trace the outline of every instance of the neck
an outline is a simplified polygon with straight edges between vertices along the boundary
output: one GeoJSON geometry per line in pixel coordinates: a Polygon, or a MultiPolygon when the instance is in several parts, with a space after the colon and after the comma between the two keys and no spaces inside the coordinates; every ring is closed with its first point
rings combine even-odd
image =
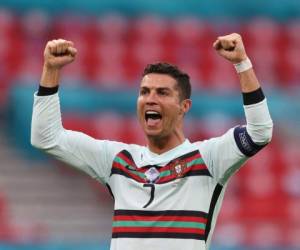
{"type": "Polygon", "coordinates": [[[150,151],[155,153],[157,154],[161,154],[166,152],[176,147],[181,144],[185,141],[185,137],[183,133],[181,132],[182,133],[178,133],[163,137],[152,137],[148,136],[147,139],[148,143],[148,147],[150,151]]]}

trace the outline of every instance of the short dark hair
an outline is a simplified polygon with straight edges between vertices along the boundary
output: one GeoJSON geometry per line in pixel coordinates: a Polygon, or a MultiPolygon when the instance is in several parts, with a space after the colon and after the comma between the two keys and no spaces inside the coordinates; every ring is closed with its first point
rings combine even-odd
{"type": "Polygon", "coordinates": [[[148,64],[145,68],[143,72],[143,77],[146,75],[151,73],[166,74],[172,77],[177,81],[177,85],[179,89],[179,93],[181,100],[188,99],[190,99],[191,95],[191,89],[190,78],[188,74],[182,71],[176,66],[169,63],[163,62],[157,62],[159,63],[148,64]]]}

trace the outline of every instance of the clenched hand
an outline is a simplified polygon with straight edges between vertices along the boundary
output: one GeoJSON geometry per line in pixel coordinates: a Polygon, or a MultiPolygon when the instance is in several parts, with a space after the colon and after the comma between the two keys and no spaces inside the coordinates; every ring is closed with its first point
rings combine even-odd
{"type": "Polygon", "coordinates": [[[61,68],[70,63],[74,61],[77,53],[76,47],[75,49],[73,42],[61,39],[53,40],[48,42],[45,48],[44,53],[44,65],[40,84],[44,87],[49,87],[49,88],[57,86],[59,84],[60,72],[61,68]]]}
{"type": "Polygon", "coordinates": [[[242,39],[240,35],[236,33],[234,33],[227,35],[218,37],[216,41],[214,42],[213,46],[216,50],[218,53],[220,55],[234,64],[239,63],[244,60],[247,59],[247,55],[244,46],[242,39]]]}
{"type": "Polygon", "coordinates": [[[74,61],[77,53],[76,47],[75,49],[74,46],[73,42],[64,40],[63,39],[59,39],[57,40],[53,40],[48,42],[44,51],[44,62],[46,67],[55,68],[55,69],[59,69],[68,64],[74,61]]]}

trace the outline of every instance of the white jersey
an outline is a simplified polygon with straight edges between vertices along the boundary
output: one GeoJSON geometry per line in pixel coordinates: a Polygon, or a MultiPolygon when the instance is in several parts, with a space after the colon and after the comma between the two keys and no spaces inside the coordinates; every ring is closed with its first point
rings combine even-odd
{"type": "Polygon", "coordinates": [[[62,126],[58,94],[43,97],[35,96],[32,125],[32,144],[61,160],[85,172],[107,186],[114,198],[114,211],[111,246],[110,250],[180,250],[184,249],[193,250],[202,250],[209,249],[212,234],[223,197],[228,178],[252,155],[258,151],[243,127],[232,128],[222,136],[199,142],[192,143],[188,140],[169,151],[159,155],[151,152],[148,147],[111,141],[94,139],[82,133],[66,130],[62,126]]]}

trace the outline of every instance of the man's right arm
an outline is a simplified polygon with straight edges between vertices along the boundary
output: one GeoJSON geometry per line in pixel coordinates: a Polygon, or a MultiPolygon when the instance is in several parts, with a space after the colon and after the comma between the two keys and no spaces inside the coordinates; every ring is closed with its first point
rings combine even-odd
{"type": "Polygon", "coordinates": [[[31,144],[35,147],[53,156],[58,159],[71,165],[89,174],[94,178],[99,178],[104,179],[109,173],[106,172],[104,167],[99,167],[105,165],[105,156],[99,158],[101,151],[105,153],[104,144],[101,149],[101,143],[99,143],[95,140],[82,133],[66,130],[62,126],[58,93],[46,96],[42,96],[34,95],[34,102],[31,129],[31,144]]]}
{"type": "Polygon", "coordinates": [[[71,42],[60,40],[55,40],[48,43],[45,49],[44,55],[45,61],[39,91],[34,96],[34,102],[32,118],[31,133],[31,144],[47,153],[52,155],[58,159],[67,163],[85,172],[104,183],[106,182],[110,174],[111,159],[115,153],[111,151],[117,151],[122,149],[123,143],[112,142],[100,140],[96,140],[82,133],[64,129],[62,124],[60,106],[58,94],[59,75],[61,68],[74,60],[76,54],[76,50],[71,42]]]}

